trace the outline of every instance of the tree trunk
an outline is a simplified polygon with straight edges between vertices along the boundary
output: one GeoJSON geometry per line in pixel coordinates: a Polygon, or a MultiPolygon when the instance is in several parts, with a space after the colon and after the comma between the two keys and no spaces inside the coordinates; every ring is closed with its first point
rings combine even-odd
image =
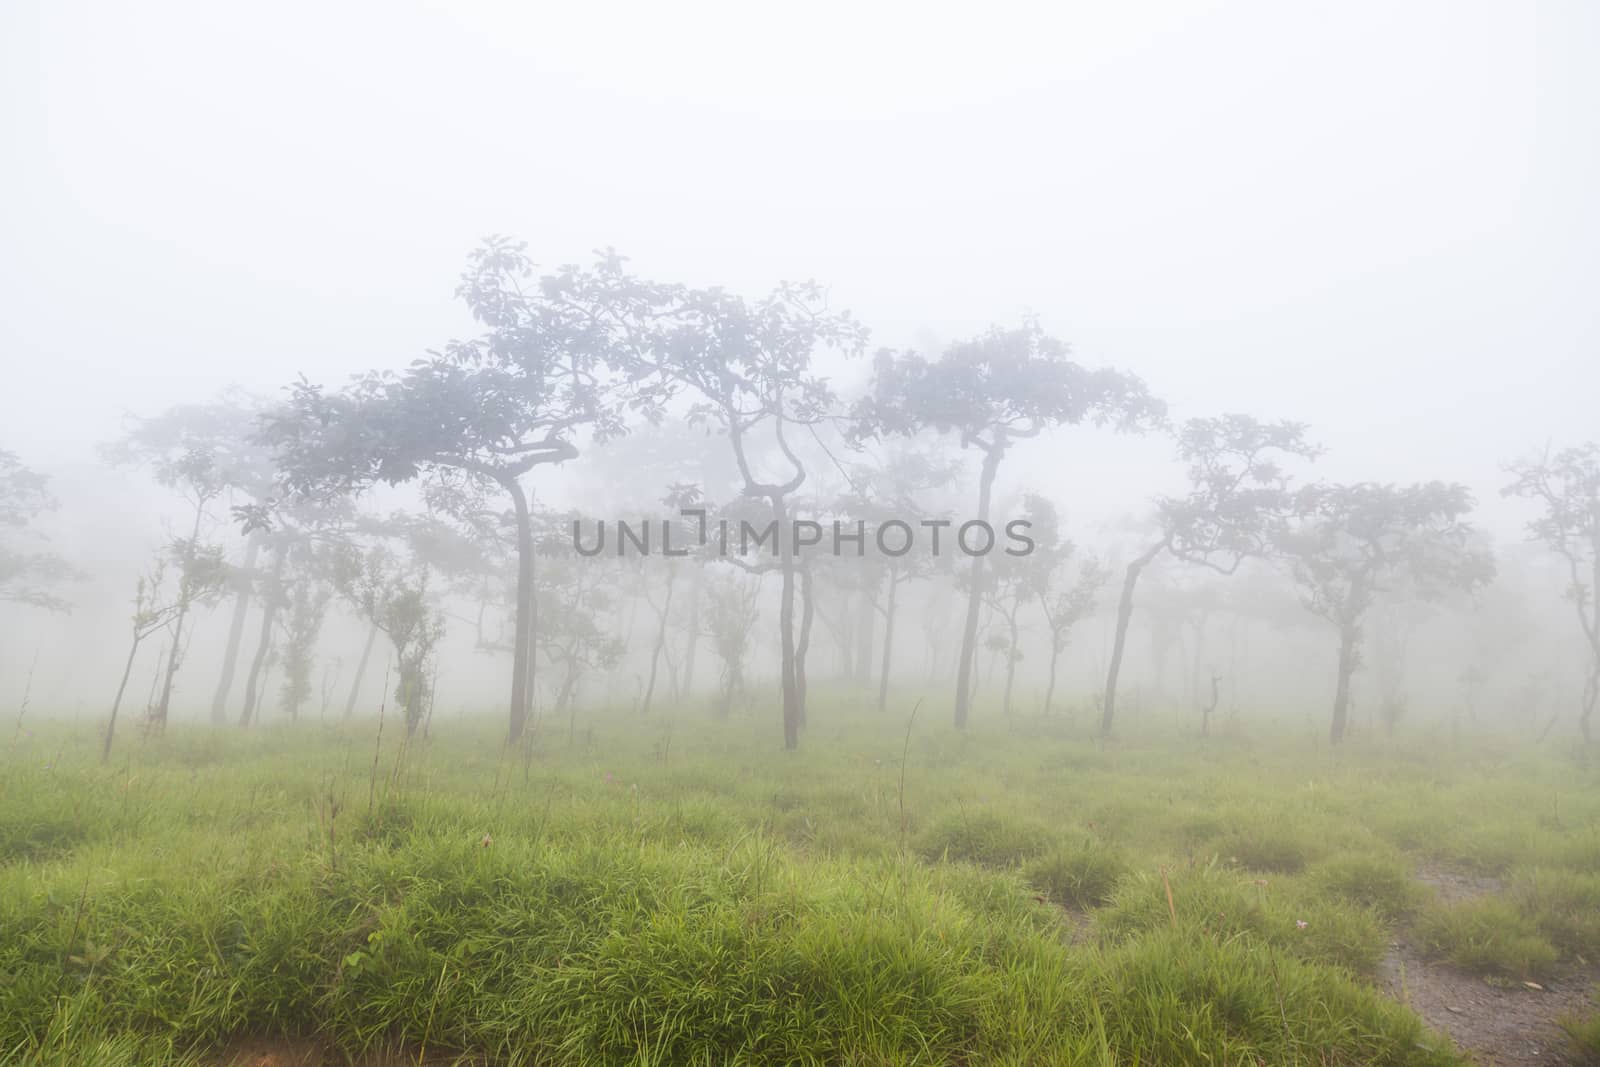
{"type": "Polygon", "coordinates": [[[779,618],[782,711],[785,750],[793,750],[798,748],[800,726],[803,714],[796,668],[794,614],[796,587],[796,569],[794,564],[792,531],[785,529],[788,524],[786,507],[781,497],[774,495],[772,499],[773,512],[778,523],[781,578],[779,618]]]}
{"type": "Polygon", "coordinates": [[[807,725],[806,708],[807,679],[806,666],[815,614],[814,607],[814,582],[808,562],[798,568],[802,601],[801,625],[795,655],[795,673],[799,699],[799,726],[803,729],[807,725]]]}
{"type": "Polygon", "coordinates": [[[1591,667],[1586,683],[1582,707],[1579,719],[1579,727],[1586,746],[1592,742],[1592,716],[1597,704],[1600,700],[1600,656],[1597,656],[1591,667]]]}
{"type": "Polygon", "coordinates": [[[403,710],[407,736],[408,741],[414,737],[423,717],[423,701],[426,691],[422,678],[422,668],[420,663],[411,668],[410,677],[404,682],[404,705],[403,710]]]}
{"type": "Polygon", "coordinates": [[[641,714],[649,714],[657,679],[658,665],[665,645],[676,574],[669,571],[666,593],[659,621],[658,629],[652,652],[647,685],[642,699],[641,714]]]}
{"type": "Polygon", "coordinates": [[[854,626],[856,642],[853,659],[854,677],[855,684],[865,687],[871,683],[872,673],[873,646],[875,642],[876,602],[876,583],[870,586],[864,585],[860,593],[860,602],[854,626]]]}
{"type": "Polygon", "coordinates": [[[282,574],[286,565],[287,545],[281,544],[275,550],[269,588],[263,598],[263,610],[257,645],[247,677],[244,702],[239,723],[241,727],[248,727],[255,717],[259,698],[265,687],[262,673],[271,644],[276,613],[282,598],[280,586],[282,574]]]}
{"type": "Polygon", "coordinates": [[[247,541],[245,553],[240,569],[241,573],[235,597],[221,673],[211,706],[211,720],[214,725],[224,724],[227,719],[226,705],[234,677],[250,600],[254,572],[260,548],[260,538],[252,534],[247,541]]]}
{"type": "Polygon", "coordinates": [[[160,699],[151,717],[152,722],[158,731],[164,731],[169,716],[170,702],[176,672],[181,663],[183,650],[182,639],[191,599],[189,588],[197,543],[204,511],[204,498],[196,504],[195,515],[190,539],[186,548],[179,588],[178,610],[173,625],[173,637],[160,699]]]}
{"type": "Polygon", "coordinates": [[[107,762],[111,753],[118,713],[132,669],[140,642],[140,638],[136,631],[110,714],[102,754],[102,762],[107,762]]]}
{"type": "Polygon", "coordinates": [[[1111,736],[1116,710],[1117,684],[1124,653],[1127,631],[1133,608],[1133,598],[1137,582],[1142,570],[1152,562],[1166,546],[1164,541],[1130,562],[1127,568],[1119,602],[1112,652],[1103,699],[1101,736],[1111,736]]]}
{"type": "Polygon", "coordinates": [[[1210,703],[1202,709],[1201,737],[1209,737],[1209,721],[1219,702],[1219,677],[1213,673],[1211,680],[1211,694],[1210,703]]]}
{"type": "Polygon", "coordinates": [[[898,572],[891,570],[888,582],[885,610],[885,625],[880,667],[880,675],[877,700],[877,710],[882,713],[886,708],[886,699],[889,682],[893,647],[897,594],[899,579],[898,572]]]}
{"type": "Polygon", "coordinates": [[[517,581],[513,665],[509,712],[508,744],[517,742],[526,728],[531,702],[530,698],[535,668],[530,650],[533,631],[533,598],[534,564],[531,514],[526,495],[516,478],[508,478],[502,484],[512,499],[515,513],[517,538],[518,577],[517,581]]]}
{"type": "Polygon", "coordinates": [[[1006,718],[1010,718],[1012,711],[1012,699],[1016,664],[1019,658],[1017,644],[1019,635],[1014,615],[1007,616],[1009,627],[1009,645],[1007,651],[1007,666],[1003,702],[1003,713],[1006,718]]]}
{"type": "Polygon", "coordinates": [[[1209,615],[1203,611],[1194,622],[1195,642],[1191,667],[1191,702],[1198,704],[1200,699],[1201,684],[1200,682],[1202,663],[1206,646],[1206,627],[1209,615]]]}
{"type": "Polygon", "coordinates": [[[379,630],[377,623],[369,623],[369,632],[360,657],[344,711],[344,717],[347,721],[353,717],[361,686],[379,630]]]}
{"type": "Polygon", "coordinates": [[[1341,626],[1337,686],[1329,738],[1332,745],[1339,745],[1344,738],[1347,726],[1350,690],[1350,682],[1356,666],[1358,633],[1354,625],[1346,624],[1341,626]]]}
{"type": "MultiPolygon", "coordinates": [[[[970,586],[957,674],[954,715],[954,725],[959,730],[965,730],[968,719],[974,682],[973,673],[980,608],[983,597],[983,577],[985,555],[973,555],[970,586]]],[[[986,450],[980,476],[978,512],[977,519],[988,522],[993,483],[1005,449],[1004,441],[998,437],[986,450]]]]}
{"type": "Polygon", "coordinates": [[[697,647],[699,643],[700,630],[701,569],[697,563],[692,569],[689,593],[690,599],[690,614],[685,655],[681,676],[679,694],[682,699],[688,699],[692,692],[697,647]]]}
{"type": "Polygon", "coordinates": [[[1043,713],[1047,718],[1052,710],[1053,695],[1056,687],[1058,662],[1062,647],[1062,642],[1057,639],[1056,634],[1052,631],[1051,640],[1051,654],[1049,666],[1047,687],[1044,698],[1043,713]]]}

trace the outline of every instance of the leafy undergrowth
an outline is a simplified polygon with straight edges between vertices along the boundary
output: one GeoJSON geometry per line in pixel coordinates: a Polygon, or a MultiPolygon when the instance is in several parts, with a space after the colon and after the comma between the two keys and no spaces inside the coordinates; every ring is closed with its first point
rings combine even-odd
{"type": "Polygon", "coordinates": [[[1296,742],[1216,738],[1201,751],[1179,738],[1102,749],[1024,720],[1014,735],[917,727],[900,782],[904,721],[872,724],[818,707],[803,752],[783,755],[754,727],[597,721],[594,744],[505,753],[487,731],[381,750],[373,772],[374,724],[265,730],[250,736],[174,729],[165,740],[133,740],[110,767],[95,761],[93,733],[67,729],[14,746],[0,762],[0,1063],[169,1064],[208,1056],[242,1034],[313,1039],[349,1055],[396,1045],[508,1064],[697,1063],[1243,1063],[1446,1064],[1461,1060],[1369,981],[1397,923],[1433,930],[1441,953],[1468,946],[1514,971],[1540,966],[1535,944],[1563,959],[1595,952],[1594,791],[1561,798],[1559,826],[1510,801],[1541,781],[1585,771],[1491,755],[1434,760],[1412,751],[1352,750],[1333,761],[1296,742]],[[1422,860],[1490,868],[1506,878],[1505,896],[1464,909],[1429,901],[1410,876],[1422,860]],[[1078,944],[1059,905],[1091,913],[1094,939],[1078,944]]]}

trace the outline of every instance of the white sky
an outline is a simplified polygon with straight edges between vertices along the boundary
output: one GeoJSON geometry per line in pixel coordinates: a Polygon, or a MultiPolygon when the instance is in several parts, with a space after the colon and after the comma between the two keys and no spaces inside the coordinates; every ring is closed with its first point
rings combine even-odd
{"type": "MultiPolygon", "coordinates": [[[[1585,2],[870,4],[212,3],[12,0],[0,7],[0,300],[0,444],[42,468],[86,462],[125,410],[148,414],[236,382],[269,392],[299,372],[330,382],[371,366],[397,366],[468,326],[450,294],[466,250],[490,231],[518,235],[550,266],[614,244],[650,275],[758,292],[781,278],[815,276],[874,329],[875,343],[907,345],[923,330],[948,339],[1033,310],[1085,360],[1138,371],[1184,415],[1234,410],[1307,420],[1331,450],[1321,472],[1341,479],[1462,479],[1480,491],[1490,524],[1513,536],[1518,515],[1494,498],[1501,463],[1532,445],[1600,436],[1596,279],[1600,279],[1599,5],[1585,2]]],[[[1135,507],[1167,469],[1163,451],[1065,437],[1019,459],[1015,475],[1102,513],[1135,507]]]]}

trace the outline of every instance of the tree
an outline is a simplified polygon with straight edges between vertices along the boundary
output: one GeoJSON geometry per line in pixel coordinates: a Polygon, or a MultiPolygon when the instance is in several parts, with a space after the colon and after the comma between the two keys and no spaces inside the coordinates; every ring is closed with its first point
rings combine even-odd
{"type": "Polygon", "coordinates": [[[428,571],[413,560],[402,560],[381,543],[358,555],[348,550],[340,556],[335,585],[343,596],[358,608],[362,615],[389,637],[395,653],[398,681],[395,695],[403,712],[408,737],[414,735],[432,698],[430,673],[433,651],[444,631],[444,620],[430,591],[428,571]]]}
{"type": "Polygon", "coordinates": [[[757,616],[760,578],[746,574],[713,575],[705,583],[707,632],[714,650],[722,663],[721,685],[716,709],[719,717],[726,718],[731,711],[735,698],[743,694],[744,686],[744,665],[750,638],[757,616]]]}
{"type": "MultiPolygon", "coordinates": [[[[1017,441],[1037,436],[1049,427],[1090,422],[1138,432],[1160,423],[1166,408],[1137,377],[1109,369],[1088,369],[1068,359],[1068,347],[1030,320],[1017,330],[995,328],[976,338],[950,346],[939,360],[931,362],[916,353],[880,352],[876,358],[872,391],[856,408],[857,435],[912,434],[927,426],[959,434],[961,445],[982,452],[977,513],[972,522],[989,522],[992,487],[1002,461],[1017,441]]],[[[954,703],[954,725],[964,730],[968,716],[979,616],[985,592],[985,554],[973,554],[954,703]]]]}
{"type": "MultiPolygon", "coordinates": [[[[625,432],[624,380],[617,327],[627,296],[602,280],[620,273],[620,258],[603,256],[592,273],[571,266],[524,287],[533,270],[521,244],[494,237],[473,253],[456,292],[486,330],[479,337],[431,352],[400,374],[371,372],[333,395],[304,380],[293,386],[287,408],[268,417],[262,436],[274,449],[287,491],[319,497],[359,493],[379,482],[394,485],[420,478],[449,487],[469,482],[471,489],[504,493],[514,511],[517,577],[508,740],[515,741],[525,729],[531,702],[535,622],[533,518],[523,478],[538,467],[577,458],[580,433],[602,442],[625,432]]],[[[650,394],[634,395],[630,407],[649,416],[656,410],[650,394]]]]}
{"type": "Polygon", "coordinates": [[[39,515],[58,506],[48,489],[48,478],[24,466],[15,454],[0,449],[0,536],[0,599],[59,612],[70,611],[70,605],[49,590],[57,584],[82,577],[58,554],[37,550],[25,543],[25,539],[42,540],[30,527],[39,515]]]}
{"type": "MultiPolygon", "coordinates": [[[[165,677],[169,689],[175,661],[182,657],[177,623],[193,605],[211,602],[224,588],[228,570],[219,548],[177,539],[162,550],[149,574],[139,578],[130,623],[131,632],[130,649],[109,716],[102,752],[102,761],[108,760],[111,752],[119,710],[139,648],[147,638],[164,629],[171,630],[172,640],[165,677]],[[179,572],[176,591],[169,597],[163,593],[169,566],[176,566],[179,572]]],[[[152,719],[154,725],[164,728],[164,719],[152,719]]]]}
{"type": "Polygon", "coordinates": [[[299,577],[291,586],[283,628],[285,637],[283,656],[284,676],[280,696],[280,707],[292,719],[297,719],[300,709],[313,692],[312,673],[315,662],[315,645],[321,630],[332,591],[321,575],[314,572],[299,577]]]}
{"type": "Polygon", "coordinates": [[[537,636],[538,647],[558,678],[552,713],[569,715],[569,742],[575,734],[578,685],[588,671],[613,669],[626,651],[626,643],[603,626],[602,617],[616,607],[617,571],[603,561],[580,558],[574,551],[568,533],[579,516],[572,514],[540,514],[536,542],[545,562],[539,582],[543,623],[537,636]]]}
{"type": "Polygon", "coordinates": [[[811,369],[816,350],[829,349],[851,356],[861,352],[867,331],[848,314],[829,311],[823,290],[813,282],[782,284],[754,303],[726,291],[649,284],[619,273],[597,274],[600,286],[569,286],[570,299],[597,322],[626,322],[624,347],[633,366],[634,403],[655,411],[676,395],[689,394],[689,423],[713,426],[726,435],[737,466],[743,496],[767,504],[781,584],[779,602],[780,681],[785,749],[797,748],[804,719],[803,655],[809,612],[796,628],[796,602],[803,576],[796,545],[790,498],[807,480],[807,468],[788,437],[797,427],[818,425],[830,416],[834,397],[825,379],[811,369]],[[776,476],[759,472],[753,458],[757,440],[764,435],[776,449],[780,470],[776,476]]]}
{"type": "Polygon", "coordinates": [[[209,567],[213,555],[220,559],[220,549],[201,542],[202,527],[209,507],[228,489],[228,474],[217,451],[203,443],[184,443],[175,448],[157,449],[143,447],[136,431],[103,449],[103,453],[112,463],[141,462],[149,465],[158,483],[181,494],[193,511],[189,535],[172,541],[179,577],[171,619],[172,643],[158,702],[151,708],[150,721],[158,731],[166,728],[175,680],[186,651],[185,628],[192,605],[213,600],[217,591],[213,581],[222,573],[209,567]]]}
{"type": "Polygon", "coordinates": [[[1286,520],[1292,500],[1288,474],[1279,466],[1282,456],[1314,457],[1319,450],[1305,441],[1305,427],[1293,422],[1262,423],[1247,415],[1232,414],[1217,418],[1195,418],[1185,423],[1177,436],[1178,458],[1187,464],[1189,492],[1181,497],[1164,497],[1156,500],[1157,537],[1125,566],[1102,706],[1101,734],[1109,737],[1115,720],[1118,682],[1137,583],[1143,571],[1164,552],[1183,562],[1204,566],[1222,574],[1233,574],[1246,559],[1266,555],[1286,520]]]}
{"type": "Polygon", "coordinates": [[[1480,545],[1467,518],[1475,502],[1464,486],[1434,481],[1404,487],[1368,482],[1349,484],[1315,483],[1299,489],[1294,496],[1294,521],[1278,535],[1279,550],[1290,563],[1305,608],[1335,625],[1339,634],[1336,691],[1329,737],[1332,744],[1341,744],[1346,732],[1351,678],[1359,665],[1364,620],[1376,597],[1386,592],[1430,599],[1455,591],[1470,592],[1486,584],[1494,575],[1493,559],[1480,545]]]}
{"type": "MultiPolygon", "coordinates": [[[[667,650],[668,631],[680,567],[678,556],[650,556],[639,554],[636,574],[638,594],[645,600],[656,620],[656,632],[651,647],[648,677],[641,699],[640,713],[646,715],[650,712],[656,688],[660,663],[667,650]],[[659,598],[652,588],[651,571],[659,571],[663,580],[659,598]]],[[[661,503],[680,509],[692,509],[704,503],[700,487],[690,484],[678,483],[671,486],[661,503]]],[[[685,524],[673,523],[679,534],[674,538],[680,546],[690,544],[691,535],[685,524]]]]}
{"type": "Polygon", "coordinates": [[[893,659],[900,588],[909,582],[924,580],[936,573],[941,557],[911,548],[913,537],[911,525],[929,514],[920,499],[925,493],[943,488],[958,475],[959,462],[940,459],[929,449],[895,449],[880,462],[854,465],[850,473],[851,490],[840,502],[839,511],[862,522],[867,553],[859,570],[865,572],[862,591],[871,607],[883,617],[884,629],[880,655],[876,707],[880,712],[885,709],[893,659]],[[895,553],[902,541],[910,551],[895,553]],[[884,590],[881,597],[875,594],[880,584],[884,590]]]}
{"type": "Polygon", "coordinates": [[[1579,726],[1586,744],[1593,740],[1591,721],[1600,693],[1600,444],[1590,442],[1551,454],[1547,451],[1539,460],[1518,462],[1509,469],[1516,478],[1501,494],[1534,500],[1544,508],[1543,513],[1528,523],[1530,536],[1560,556],[1566,565],[1568,581],[1566,597],[1571,601],[1585,642],[1588,661],[1579,713],[1579,726]]]}
{"type": "MultiPolygon", "coordinates": [[[[281,629],[289,642],[285,662],[291,676],[303,673],[305,691],[309,694],[310,659],[329,596],[324,595],[335,581],[344,556],[355,551],[357,529],[361,527],[348,500],[342,498],[321,502],[293,497],[235,506],[233,510],[251,544],[270,553],[271,567],[253,578],[261,613],[257,641],[246,676],[239,725],[246,728],[257,719],[266,693],[265,673],[275,654],[274,643],[281,629]],[[289,612],[287,625],[282,619],[289,612]]],[[[356,687],[365,668],[373,640],[370,636],[357,672],[356,687]]],[[[285,709],[296,715],[302,697],[286,702],[285,709]]],[[[367,522],[369,530],[378,524],[367,522]]]]}
{"type": "Polygon", "coordinates": [[[995,647],[1006,655],[1006,670],[1002,703],[1003,714],[1010,718],[1016,668],[1021,659],[1019,617],[1024,606],[1045,594],[1058,557],[1064,551],[1070,551],[1061,540],[1057,511],[1047,498],[1032,493],[1024,495],[1023,518],[1029,525],[1028,533],[1033,542],[1032,551],[1015,555],[1011,549],[996,557],[984,594],[984,601],[1006,624],[1005,634],[996,636],[995,647]]]}
{"type": "MultiPolygon", "coordinates": [[[[193,452],[209,456],[216,481],[236,506],[263,505],[271,495],[275,472],[269,451],[254,440],[255,428],[265,406],[261,400],[238,389],[227,389],[213,401],[174,405],[156,416],[131,419],[123,436],[105,450],[112,462],[149,464],[160,474],[193,452]]],[[[256,570],[262,539],[258,534],[249,534],[240,564],[230,570],[229,583],[234,599],[222,667],[212,701],[211,716],[213,724],[226,721],[227,704],[236,670],[249,604],[262,577],[256,570]]]]}
{"type": "Polygon", "coordinates": [[[1050,657],[1043,711],[1046,716],[1050,714],[1057,681],[1059,659],[1067,647],[1072,629],[1094,610],[1097,595],[1110,574],[1094,557],[1087,558],[1078,567],[1076,576],[1059,589],[1055,587],[1056,578],[1065,576],[1074,553],[1071,542],[1064,542],[1045,577],[1046,585],[1039,598],[1050,634],[1050,657]]]}

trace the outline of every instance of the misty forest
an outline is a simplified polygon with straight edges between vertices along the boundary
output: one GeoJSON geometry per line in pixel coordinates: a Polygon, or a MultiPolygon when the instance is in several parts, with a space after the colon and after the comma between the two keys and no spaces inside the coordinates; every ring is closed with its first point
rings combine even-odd
{"type": "MultiPolygon", "coordinates": [[[[1600,23],[1581,5],[1306,16],[1377,80],[1347,100],[1312,38],[1269,61],[1287,10],[1243,3],[1168,13],[1170,39],[1131,16],[1064,14],[1030,45],[1031,8],[977,32],[966,73],[895,52],[884,71],[796,97],[797,59],[727,58],[752,28],[642,14],[620,46],[600,13],[560,15],[551,30],[576,50],[560,60],[530,12],[371,10],[316,31],[310,8],[261,33],[182,4],[150,20],[79,4],[105,23],[95,35],[44,5],[7,14],[35,214],[14,220],[0,490],[0,1064],[303,1067],[326,1064],[1600,1064],[1600,357],[1593,320],[1595,135],[1582,116],[1600,23]],[[1487,138],[1513,159],[1535,123],[1522,79],[1538,84],[1540,138],[1513,176],[1461,155],[1487,138]],[[370,21],[425,67],[415,82],[354,44],[370,21]],[[1183,85],[1206,41],[1244,65],[1213,85],[1183,85]],[[199,126],[176,110],[183,69],[218,87],[199,126]],[[1327,144],[1250,139],[1278,120],[1326,125],[1327,144]],[[268,56],[295,56],[307,81],[269,92],[268,56]],[[278,147],[255,164],[228,112],[278,147]],[[968,134],[990,161],[942,163],[968,134]],[[1051,127],[1075,148],[1001,138],[1051,127]],[[688,71],[633,34],[682,45],[688,71]],[[1116,147],[1141,122],[1151,158],[1116,147]],[[1169,58],[1163,89],[1127,92],[1169,58]]],[[[793,44],[854,63],[904,23],[837,10],[793,44]]],[[[915,31],[920,49],[964,46],[955,24],[915,31]]]]}

